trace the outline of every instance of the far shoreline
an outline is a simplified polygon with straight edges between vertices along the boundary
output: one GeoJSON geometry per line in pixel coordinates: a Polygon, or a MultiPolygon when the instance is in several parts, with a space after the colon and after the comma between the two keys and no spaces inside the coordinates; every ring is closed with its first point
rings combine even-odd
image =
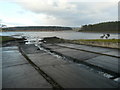
{"type": "Polygon", "coordinates": [[[110,31],[106,32],[108,31],[103,32],[101,31],[102,32],[92,31],[79,31],[69,30],[65,30],[59,31],[61,30],[57,31],[58,30],[54,31],[49,30],[51,31],[19,31],[21,30],[17,31],[2,31],[4,30],[0,31],[1,32],[76,32],[80,33],[78,32],[85,33],[99,33],[103,34],[108,33],[116,34],[120,34],[119,32],[114,32],[116,31],[108,32],[110,31]]]}
{"type": "MultiPolygon", "coordinates": [[[[3,31],[3,30],[0,32],[65,32],[63,31],[67,32],[72,31],[74,30],[69,30],[57,31],[58,30],[54,31],[50,31],[52,30],[48,31],[21,31],[23,30],[15,31],[3,31]]],[[[75,30],[75,32],[76,32],[76,31],[75,30]]]]}

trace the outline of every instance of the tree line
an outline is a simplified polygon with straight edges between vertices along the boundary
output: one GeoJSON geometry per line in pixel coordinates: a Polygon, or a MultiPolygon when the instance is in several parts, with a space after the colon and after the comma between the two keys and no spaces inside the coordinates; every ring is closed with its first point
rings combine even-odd
{"type": "Polygon", "coordinates": [[[106,22],[95,24],[83,25],[80,29],[79,31],[91,31],[102,32],[106,32],[104,31],[108,32],[106,31],[110,32],[108,31],[113,32],[118,32],[118,29],[120,25],[120,21],[115,21],[113,22],[106,22]]]}
{"type": "Polygon", "coordinates": [[[54,26],[24,26],[22,27],[10,27],[4,28],[1,30],[6,31],[57,31],[68,30],[72,30],[72,28],[68,27],[54,26]]]}

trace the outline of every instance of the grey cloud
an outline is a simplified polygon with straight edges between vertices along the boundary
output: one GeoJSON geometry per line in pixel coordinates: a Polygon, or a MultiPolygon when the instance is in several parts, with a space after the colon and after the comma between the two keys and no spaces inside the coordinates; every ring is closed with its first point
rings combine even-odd
{"type": "Polygon", "coordinates": [[[117,15],[116,8],[117,8],[116,4],[111,4],[114,2],[108,3],[109,2],[100,3],[96,2],[98,3],[93,3],[89,2],[91,3],[77,2],[67,2],[63,3],[54,1],[50,3],[50,4],[46,2],[47,3],[37,2],[39,3],[32,2],[34,3],[26,2],[19,3],[24,9],[25,7],[25,9],[37,14],[44,14],[48,16],[50,16],[48,20],[48,22],[47,21],[46,19],[47,24],[48,23],[50,24],[51,23],[54,25],[59,24],[63,25],[64,24],[70,26],[78,26],[82,24],[93,23],[99,22],[102,21],[111,20],[109,21],[114,20],[116,20],[117,15]],[[50,22],[50,20],[51,20],[53,21],[50,22]],[[53,17],[55,18],[52,18],[53,17]]]}

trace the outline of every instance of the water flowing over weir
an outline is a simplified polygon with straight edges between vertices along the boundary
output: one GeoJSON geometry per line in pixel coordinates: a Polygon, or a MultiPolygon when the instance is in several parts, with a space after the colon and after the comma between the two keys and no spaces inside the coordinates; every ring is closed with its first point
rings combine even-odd
{"type": "MultiPolygon", "coordinates": [[[[100,74],[104,76],[105,77],[110,79],[110,78],[114,77],[114,76],[104,72],[96,70],[88,66],[83,64],[77,63],[78,66],[79,65],[87,69],[88,70],[92,71],[92,72],[100,74]]],[[[66,58],[68,57],[60,56],[60,55],[50,51],[50,50],[45,49],[45,48],[40,45],[36,45],[39,49],[45,51],[50,54],[58,58],[63,58],[61,59],[66,60],[70,62],[76,63],[77,62],[75,62],[71,59],[66,58]]]]}
{"type": "MultiPolygon", "coordinates": [[[[45,48],[42,44],[43,42],[38,41],[38,39],[36,39],[33,43],[33,41],[29,39],[29,43],[26,44],[34,44],[37,48],[38,46],[38,50],[40,50],[44,51],[49,54],[57,58],[61,58],[62,60],[66,60],[67,62],[76,63],[76,65],[80,66],[90,71],[91,72],[102,75],[103,76],[109,79],[111,79],[115,81],[116,82],[118,82],[119,77],[118,79],[118,77],[116,78],[117,77],[111,74],[107,74],[109,73],[104,72],[100,69],[98,69],[94,68],[82,63],[76,62],[72,59],[65,56],[63,56],[54,52],[50,50],[45,48]]],[[[42,40],[41,38],[40,40],[42,40]]]]}

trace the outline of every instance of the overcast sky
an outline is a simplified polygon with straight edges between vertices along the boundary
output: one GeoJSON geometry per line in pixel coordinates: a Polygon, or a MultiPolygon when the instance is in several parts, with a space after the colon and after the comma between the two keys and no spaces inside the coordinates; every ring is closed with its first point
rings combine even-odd
{"type": "Polygon", "coordinates": [[[87,24],[92,24],[101,22],[112,21],[117,21],[118,19],[118,1],[120,0],[0,0],[0,23],[5,24],[8,26],[39,26],[51,26],[55,25],[64,26],[71,26],[76,27],[74,26],[79,26],[87,24]]]}

